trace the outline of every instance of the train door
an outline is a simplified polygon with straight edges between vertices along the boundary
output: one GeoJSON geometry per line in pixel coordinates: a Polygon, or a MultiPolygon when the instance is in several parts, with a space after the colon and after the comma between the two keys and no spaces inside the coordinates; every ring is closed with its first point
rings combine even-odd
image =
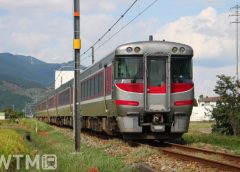
{"type": "Polygon", "coordinates": [[[112,94],[112,67],[107,65],[106,63],[104,66],[104,87],[103,85],[104,91],[104,98],[105,112],[108,113],[109,111],[108,105],[107,102],[107,97],[112,94]]]}
{"type": "Polygon", "coordinates": [[[163,56],[155,55],[145,55],[144,58],[144,66],[145,70],[144,75],[144,108],[146,112],[169,112],[170,110],[170,60],[170,56],[168,55],[163,56]]]}

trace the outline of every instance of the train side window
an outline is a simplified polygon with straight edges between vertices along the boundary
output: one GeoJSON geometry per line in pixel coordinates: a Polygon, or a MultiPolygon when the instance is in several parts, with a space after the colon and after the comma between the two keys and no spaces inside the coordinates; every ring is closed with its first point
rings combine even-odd
{"type": "Polygon", "coordinates": [[[81,87],[81,98],[84,98],[84,82],[82,82],[81,87]]]}
{"type": "Polygon", "coordinates": [[[62,93],[60,93],[59,96],[59,105],[62,105],[62,93]]]}
{"type": "Polygon", "coordinates": [[[102,83],[103,85],[102,78],[102,72],[99,76],[99,93],[101,96],[102,92],[102,83]]]}
{"type": "Polygon", "coordinates": [[[88,96],[88,88],[87,90],[88,86],[88,83],[89,82],[85,81],[86,86],[85,89],[86,95],[86,99],[88,96]]]}
{"type": "Polygon", "coordinates": [[[92,78],[91,81],[91,96],[94,96],[94,78],[92,78]]]}
{"type": "Polygon", "coordinates": [[[64,92],[62,92],[60,96],[60,104],[63,105],[64,103],[64,92]]]}
{"type": "Polygon", "coordinates": [[[49,99],[48,102],[48,107],[49,109],[54,107],[54,101],[53,97],[49,99]]]}
{"type": "Polygon", "coordinates": [[[82,93],[83,100],[85,97],[85,82],[82,82],[82,86],[84,87],[80,88],[83,90],[82,93]]]}
{"type": "Polygon", "coordinates": [[[95,78],[95,96],[99,95],[98,94],[98,84],[99,86],[98,81],[98,76],[95,76],[94,80],[95,78]]]}
{"type": "Polygon", "coordinates": [[[65,92],[63,92],[61,97],[62,99],[61,105],[64,105],[65,103],[65,92]]]}
{"type": "Polygon", "coordinates": [[[87,84],[85,80],[84,82],[84,86],[85,84],[84,89],[84,98],[88,97],[87,96],[87,84]]]}
{"type": "Polygon", "coordinates": [[[87,96],[87,81],[84,81],[85,89],[85,94],[84,92],[85,95],[85,99],[87,96]]]}
{"type": "Polygon", "coordinates": [[[62,93],[60,93],[58,97],[58,100],[60,106],[62,103],[62,93]]]}
{"type": "Polygon", "coordinates": [[[88,89],[88,97],[90,97],[90,90],[91,92],[90,88],[91,88],[90,80],[86,81],[88,82],[88,87],[87,85],[88,89]]]}
{"type": "Polygon", "coordinates": [[[69,102],[69,91],[67,89],[65,92],[66,96],[65,94],[65,104],[68,104],[69,102]]]}
{"type": "Polygon", "coordinates": [[[60,105],[65,105],[69,103],[70,97],[69,90],[68,89],[66,90],[60,94],[60,105]]]}
{"type": "Polygon", "coordinates": [[[85,97],[83,95],[84,85],[85,84],[81,83],[81,98],[85,97]]]}
{"type": "Polygon", "coordinates": [[[84,80],[83,84],[84,88],[83,86],[83,97],[86,98],[86,82],[84,80]]]}
{"type": "Polygon", "coordinates": [[[84,86],[85,84],[84,91],[84,98],[88,97],[87,96],[87,83],[88,82],[84,81],[84,86]]]}
{"type": "Polygon", "coordinates": [[[69,89],[68,89],[64,92],[66,92],[66,95],[65,104],[69,104],[70,102],[70,98],[69,89]]]}

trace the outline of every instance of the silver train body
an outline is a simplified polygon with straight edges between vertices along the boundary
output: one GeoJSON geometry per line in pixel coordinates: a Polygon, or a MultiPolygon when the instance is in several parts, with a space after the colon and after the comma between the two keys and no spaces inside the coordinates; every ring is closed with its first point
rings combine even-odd
{"type": "MultiPolygon", "coordinates": [[[[189,121],[192,110],[194,95],[194,85],[192,81],[192,63],[193,51],[191,47],[186,45],[172,42],[160,41],[145,41],[141,42],[130,43],[118,46],[115,51],[98,62],[92,65],[81,74],[81,119],[82,123],[81,127],[107,133],[108,135],[120,134],[127,139],[173,139],[181,137],[183,133],[188,132],[189,121]]],[[[37,118],[60,125],[65,125],[72,126],[72,106],[72,94],[73,90],[72,85],[73,81],[70,81],[48,98],[40,102],[36,106],[36,110],[37,118]]]]}

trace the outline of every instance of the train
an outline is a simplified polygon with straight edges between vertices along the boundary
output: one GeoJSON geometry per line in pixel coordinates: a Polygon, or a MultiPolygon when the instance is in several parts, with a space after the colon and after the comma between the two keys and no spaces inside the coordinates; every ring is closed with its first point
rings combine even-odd
{"type": "MultiPolygon", "coordinates": [[[[126,139],[132,140],[143,139],[152,139],[165,140],[181,138],[184,133],[188,131],[189,123],[193,105],[194,95],[194,86],[192,72],[193,49],[188,45],[174,42],[162,41],[158,41],[149,39],[148,41],[143,41],[128,43],[120,45],[111,53],[82,72],[80,76],[80,103],[81,129],[89,129],[98,132],[102,132],[108,135],[119,135],[126,139]]],[[[36,118],[43,121],[62,126],[73,127],[73,80],[70,80],[45,98],[36,103],[35,110],[36,118]]]]}

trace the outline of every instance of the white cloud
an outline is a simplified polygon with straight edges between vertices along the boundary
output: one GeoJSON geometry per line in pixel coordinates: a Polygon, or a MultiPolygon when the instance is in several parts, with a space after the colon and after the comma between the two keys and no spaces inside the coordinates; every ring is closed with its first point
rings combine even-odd
{"type": "Polygon", "coordinates": [[[192,46],[195,52],[195,58],[200,59],[214,59],[225,58],[228,56],[234,56],[234,43],[235,45],[234,36],[234,27],[230,27],[229,21],[228,14],[218,14],[214,8],[210,7],[201,12],[198,16],[193,16],[183,17],[176,21],[169,23],[163,27],[158,30],[155,34],[158,38],[164,38],[168,40],[180,42],[188,44],[192,46]]]}
{"type": "MultiPolygon", "coordinates": [[[[73,5],[73,0],[20,0],[19,1],[15,0],[0,0],[0,5],[1,3],[0,9],[2,9],[14,11],[18,10],[19,11],[26,11],[27,14],[29,11],[40,12],[59,12],[72,13],[73,5]]],[[[108,12],[113,12],[117,8],[119,4],[126,4],[126,2],[123,2],[119,0],[115,0],[114,2],[107,0],[100,0],[102,1],[96,0],[82,0],[84,1],[80,1],[81,12],[86,13],[93,13],[108,12]]]]}
{"type": "MultiPolygon", "coordinates": [[[[150,15],[145,19],[137,20],[100,49],[96,50],[96,59],[99,59],[113,50],[118,44],[134,41],[148,40],[148,35],[154,33],[154,39],[171,41],[185,43],[190,45],[194,48],[196,64],[194,67],[194,78],[196,91],[196,95],[202,94],[209,95],[213,94],[213,90],[216,80],[216,75],[221,74],[225,72],[234,75],[235,67],[234,68],[235,58],[235,27],[229,24],[230,20],[228,17],[228,13],[218,14],[214,8],[210,7],[204,10],[196,16],[188,16],[182,17],[175,21],[170,22],[162,27],[158,28],[161,18],[149,17],[150,15]],[[214,64],[206,65],[209,61],[212,63],[222,62],[220,66],[216,64],[215,68],[209,67],[214,64]]],[[[31,55],[47,62],[57,62],[59,63],[69,61],[73,59],[72,40],[72,32],[73,28],[72,17],[72,1],[66,0],[23,0],[19,1],[13,0],[0,0],[0,9],[8,10],[6,15],[0,16],[0,52],[7,51],[16,54],[31,55]]],[[[129,5],[131,3],[126,0],[117,0],[113,1],[105,0],[94,0],[88,1],[86,0],[81,2],[81,22],[82,52],[87,48],[109,28],[129,5]],[[120,5],[122,10],[118,10],[120,5]]],[[[104,40],[107,39],[120,28],[129,21],[130,18],[124,18],[116,27],[104,40]]],[[[141,9],[138,3],[136,7],[135,13],[131,13],[131,16],[135,16],[141,9]]],[[[90,64],[91,59],[84,60],[84,64],[90,64]]],[[[208,2],[211,0],[206,0],[203,2],[208,2]]]]}
{"type": "Polygon", "coordinates": [[[35,51],[40,49],[44,47],[44,45],[46,45],[50,43],[49,36],[41,33],[30,32],[26,33],[14,33],[16,32],[12,33],[10,39],[14,40],[13,41],[13,45],[22,49],[26,49],[31,51],[35,51]]]}
{"type": "Polygon", "coordinates": [[[217,78],[216,75],[225,74],[232,76],[236,75],[235,74],[235,31],[235,27],[230,26],[229,22],[228,13],[218,14],[214,8],[210,7],[202,11],[199,15],[195,16],[190,16],[182,17],[176,21],[171,22],[167,24],[158,30],[154,35],[159,39],[165,39],[171,41],[184,43],[189,45],[193,47],[194,51],[194,66],[193,66],[196,97],[202,94],[210,96],[214,94],[213,90],[215,86],[217,78]]]}
{"type": "Polygon", "coordinates": [[[116,10],[117,6],[116,2],[111,2],[108,0],[101,0],[101,2],[98,0],[92,0],[90,1],[83,1],[81,5],[81,10],[83,13],[86,12],[88,13],[89,11],[92,15],[93,13],[106,12],[114,12],[112,11],[116,10]]]}
{"type": "Polygon", "coordinates": [[[235,72],[235,66],[228,66],[215,68],[203,67],[195,66],[193,69],[194,78],[195,90],[195,97],[198,97],[202,94],[206,96],[213,96],[215,95],[213,91],[215,87],[216,83],[216,81],[219,79],[215,76],[219,75],[224,74],[228,76],[233,76],[235,75],[234,70],[235,72]]]}
{"type": "Polygon", "coordinates": [[[47,12],[58,11],[63,11],[68,12],[70,8],[71,10],[72,5],[72,2],[67,0],[23,0],[19,1],[13,0],[0,0],[0,4],[1,4],[0,8],[8,10],[17,11],[21,11],[25,10],[26,12],[30,11],[34,11],[38,10],[44,12],[49,11],[47,12]]]}
{"type": "Polygon", "coordinates": [[[27,15],[20,13],[18,15],[12,14],[5,16],[0,16],[0,21],[1,37],[0,35],[1,52],[10,52],[16,54],[30,55],[39,58],[39,59],[47,62],[62,62],[71,60],[72,58],[71,54],[72,50],[72,28],[73,26],[72,21],[67,18],[52,14],[50,15],[47,13],[34,13],[31,15],[27,15]],[[53,50],[48,54],[42,52],[49,52],[51,48],[53,50]]]}
{"type": "MultiPolygon", "coordinates": [[[[19,1],[13,0],[0,0],[0,9],[7,10],[7,15],[1,16],[0,14],[0,27],[1,31],[0,36],[1,52],[6,51],[16,54],[32,55],[44,61],[49,62],[65,62],[73,59],[72,54],[72,37],[73,31],[72,10],[72,5],[73,1],[65,0],[23,0],[19,1]]],[[[81,34],[83,46],[83,50],[88,46],[89,46],[100,36],[106,31],[107,27],[110,27],[116,19],[111,15],[107,15],[107,13],[111,12],[117,8],[118,4],[127,4],[119,0],[113,2],[106,0],[101,0],[100,4],[98,0],[92,0],[90,1],[81,1],[81,6],[84,6],[81,18],[81,34]]]]}
{"type": "MultiPolygon", "coordinates": [[[[54,60],[58,58],[58,62],[62,62],[72,60],[72,37],[73,32],[72,13],[72,5],[73,1],[65,0],[23,0],[19,1],[13,0],[0,0],[0,9],[7,10],[7,15],[1,16],[0,14],[0,24],[1,34],[0,38],[1,50],[11,52],[17,54],[25,54],[34,56],[47,62],[57,62],[54,60]]],[[[106,0],[101,0],[101,2],[94,0],[88,1],[81,1],[82,12],[81,10],[81,24],[82,51],[86,50],[91,45],[108,29],[131,3],[126,0],[115,0],[114,2],[106,0]],[[118,10],[120,5],[122,10],[118,10]],[[116,16],[111,15],[114,12],[116,16]]],[[[146,40],[150,31],[153,32],[154,28],[151,25],[159,21],[150,18],[150,19],[137,22],[130,26],[113,39],[110,43],[98,50],[96,50],[96,58],[98,59],[104,55],[112,51],[115,47],[121,43],[140,40],[140,38],[144,38],[146,40]]],[[[107,39],[121,27],[129,21],[124,18],[105,39],[107,39]]],[[[135,8],[141,8],[139,6],[135,8]]]]}
{"type": "MultiPolygon", "coordinates": [[[[150,19],[146,20],[142,20],[137,22],[132,25],[128,26],[124,31],[120,32],[108,42],[103,46],[99,49],[97,49],[97,47],[107,40],[118,30],[124,25],[127,23],[123,21],[118,25],[120,26],[117,27],[104,38],[103,41],[98,44],[97,43],[95,54],[96,59],[98,60],[106,55],[115,49],[117,46],[127,42],[132,42],[139,41],[148,40],[148,38],[149,34],[153,33],[155,28],[151,26],[153,26],[159,21],[156,19],[150,19]]],[[[92,45],[97,39],[95,38],[99,38],[106,30],[106,27],[98,27],[98,23],[101,26],[101,21],[95,20],[95,22],[91,22],[92,26],[89,23],[84,26],[87,28],[91,28],[91,32],[85,32],[83,39],[86,40],[92,40],[85,44],[88,46],[92,45]],[[92,30],[100,30],[102,31],[95,32],[92,30]]],[[[90,52],[84,57],[84,63],[86,64],[90,64],[91,62],[91,58],[86,59],[85,57],[86,57],[92,52],[90,52]]],[[[109,22],[108,20],[108,26],[114,22],[110,20],[109,22]]],[[[84,47],[83,50],[87,50],[84,47]]]]}

